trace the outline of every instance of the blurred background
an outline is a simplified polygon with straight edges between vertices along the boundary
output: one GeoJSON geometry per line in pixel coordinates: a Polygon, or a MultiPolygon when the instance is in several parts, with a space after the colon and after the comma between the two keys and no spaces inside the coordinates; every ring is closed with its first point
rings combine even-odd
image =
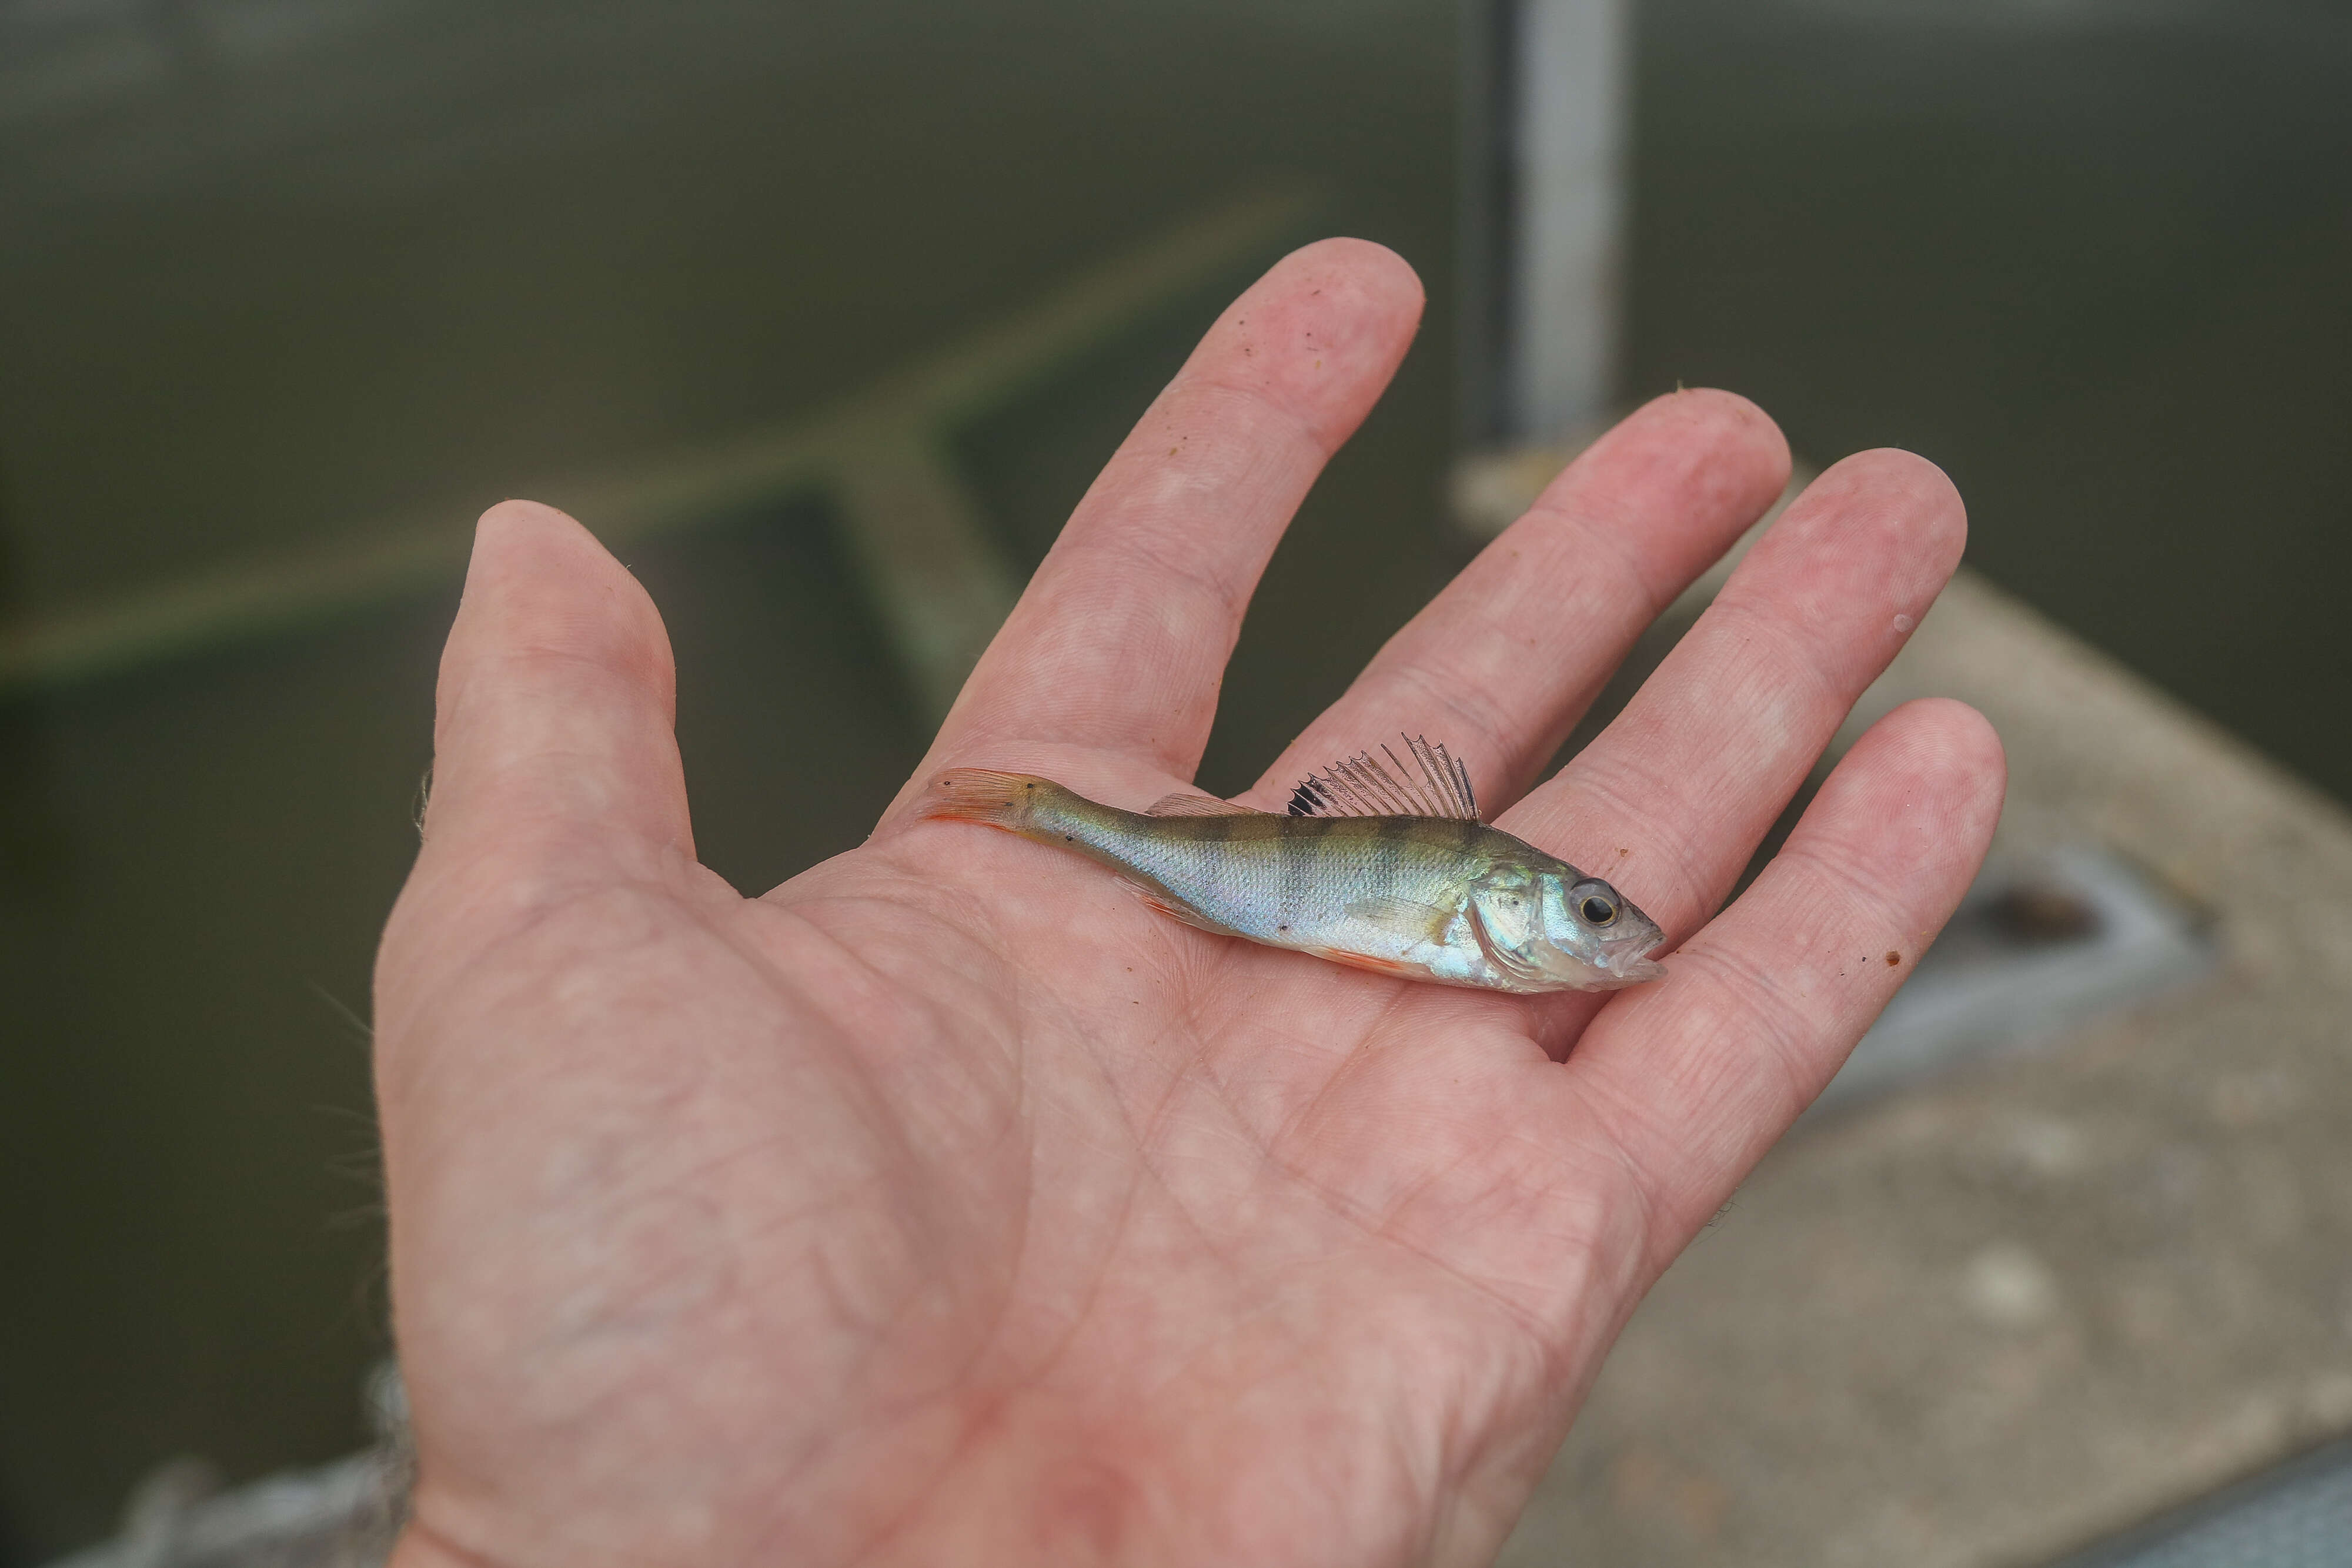
{"type": "MultiPolygon", "coordinates": [[[[0,1566],[39,1562],[110,1533],[134,1482],[173,1455],[202,1454],[232,1482],[330,1459],[368,1441],[358,1389],[386,1350],[364,1030],[373,939],[411,858],[435,669],[474,514],[512,493],[564,504],[613,540],[661,603],[680,656],[680,735],[707,861],[749,892],[854,844],[915,759],[952,676],[1111,448],[1224,300],[1287,247],[1325,232],[1368,235],[1403,253],[1430,286],[1429,321],[1392,391],[1307,503],[1245,629],[1202,782],[1237,789],[1475,546],[1454,515],[1465,460],[1569,444],[1598,413],[1686,383],[1733,387],[1765,404],[1811,463],[1881,444],[1923,452],[1961,485],[1983,578],[2298,776],[2278,787],[2326,835],[2352,780],[2344,585],[2352,553],[2352,13],[2311,0],[1630,0],[1570,38],[1591,123],[1538,127],[1522,64],[1545,8],[1433,0],[866,0],[857,5],[409,0],[0,0],[0,1566]],[[1531,214],[1554,198],[1586,204],[1553,238],[1590,264],[1564,304],[1528,281],[1531,214]],[[1553,308],[1597,326],[1545,373],[1527,341],[1553,308]],[[1597,160],[1544,196],[1529,181],[1547,135],[1597,160]]],[[[1559,1495],[1674,1517],[1605,1538],[1640,1560],[1771,1560],[1731,1484],[1620,1455],[1559,1495]]],[[[2179,1499],[2329,1432],[2318,1418],[2167,1480],[2179,1499]]],[[[2352,1357],[2352,1274],[2315,1270],[2313,1343],[2352,1357]]],[[[2085,1542],[2158,1499],[2126,1490],[2066,1523],[2085,1542]]],[[[2352,1214],[2352,1177],[2331,1168],[2327,1215],[2352,1214]]],[[[1993,1267],[1990,1300],[2037,1289],[1993,1267]]]]}

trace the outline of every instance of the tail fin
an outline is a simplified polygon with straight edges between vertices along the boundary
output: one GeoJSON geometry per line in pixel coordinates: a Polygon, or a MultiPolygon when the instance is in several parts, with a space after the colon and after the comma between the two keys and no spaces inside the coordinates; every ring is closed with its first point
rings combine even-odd
{"type": "Polygon", "coordinates": [[[1034,776],[960,768],[943,772],[933,778],[921,813],[924,818],[969,821],[1018,831],[1031,820],[1034,810],[1059,787],[1034,776]]]}

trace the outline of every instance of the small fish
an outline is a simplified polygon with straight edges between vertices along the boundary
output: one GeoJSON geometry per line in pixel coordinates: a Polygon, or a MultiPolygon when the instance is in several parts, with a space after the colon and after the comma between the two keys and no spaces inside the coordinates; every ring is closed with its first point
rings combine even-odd
{"type": "Polygon", "coordinates": [[[1097,804],[1041,777],[972,769],[949,770],[933,780],[924,816],[975,821],[1087,855],[1133,883],[1152,909],[1200,929],[1307,954],[1384,975],[1524,994],[1617,988],[1664,977],[1665,967],[1646,956],[1663,940],[1660,928],[1612,886],[1481,821],[1466,769],[1440,746],[1405,738],[1422,777],[1414,781],[1385,746],[1393,771],[1363,753],[1302,781],[1283,815],[1257,811],[1205,797],[1172,794],[1140,814],[1097,804]]]}

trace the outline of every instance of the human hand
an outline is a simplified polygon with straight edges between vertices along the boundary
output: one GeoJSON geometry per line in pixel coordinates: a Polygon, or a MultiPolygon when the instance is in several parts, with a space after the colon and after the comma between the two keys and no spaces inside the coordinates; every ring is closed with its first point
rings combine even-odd
{"type": "Polygon", "coordinates": [[[1898,709],[1852,748],[1754,886],[1716,914],[1754,846],[1955,567],[1965,528],[1958,497],[1926,462],[1886,451],[1840,463],[1790,507],[1624,714],[1555,779],[1534,777],[1639,631],[1780,491],[1789,458],[1769,419],[1727,393],[1682,392],[1644,406],[1592,448],[1381,653],[1244,800],[1274,810],[1305,772],[1403,730],[1446,742],[1507,829],[1616,883],[1667,931],[1668,979],[1611,996],[1504,997],[1383,978],[1192,930],[1150,913],[1103,869],[1034,843],[914,812],[922,779],[950,764],[1034,772],[1131,808],[1190,783],[1245,601],[1294,507],[1388,381],[1418,319],[1418,284],[1387,251],[1333,240],[1286,258],[1227,312],[1103,472],[966,687],[920,771],[866,845],[749,900],[696,862],[671,720],[671,655],[646,595],[575,523],[527,503],[487,515],[443,667],[427,840],[385,936],[377,982],[378,1079],[392,1218],[393,1302],[422,1468],[399,1564],[1477,1563],[1499,1546],[1640,1296],[1829,1078],[1948,915],[1981,858],[2002,793],[1999,744],[1971,710],[1936,701],[1898,709]]]}

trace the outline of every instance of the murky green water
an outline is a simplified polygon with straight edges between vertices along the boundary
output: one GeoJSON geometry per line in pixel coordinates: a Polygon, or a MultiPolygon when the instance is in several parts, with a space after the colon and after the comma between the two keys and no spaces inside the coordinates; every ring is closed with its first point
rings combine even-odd
{"type": "MultiPolygon", "coordinates": [[[[431,506],[461,517],[501,495],[800,414],[1165,224],[1272,182],[1311,190],[1325,226],[1383,238],[1420,265],[1440,308],[1397,389],[1307,507],[1245,633],[1204,781],[1236,786],[1423,595],[1451,557],[1435,524],[1448,445],[1454,13],[1439,3],[583,7],[395,0],[330,7],[223,0],[173,8],[0,7],[0,614],[31,616],[431,506]]],[[[1811,456],[1897,442],[1943,461],[1970,494],[1980,564],[2338,791],[2352,789],[2352,745],[2327,718],[2352,663],[2332,601],[2345,551],[2352,45],[2331,12],[2303,7],[1660,0],[1643,21],[1629,388],[1713,381],[1758,394],[1811,456]]],[[[432,664],[454,582],[307,634],[236,644],[105,682],[16,695],[0,712],[0,1561],[30,1560],[104,1530],[126,1484],[171,1452],[204,1451],[241,1477],[357,1442],[357,1376],[382,1344],[362,1015],[372,937],[414,848],[407,815],[425,752],[432,664]]],[[[850,844],[920,747],[910,699],[856,602],[821,497],[782,496],[628,555],[666,610],[681,655],[681,731],[706,854],[748,889],[850,844]]],[[[957,447],[1009,550],[1030,559],[1215,303],[1176,299],[1074,370],[961,433],[957,447]]]]}
{"type": "MultiPolygon", "coordinates": [[[[459,518],[519,488],[562,499],[568,478],[797,417],[1158,229],[1269,183],[1308,191],[1328,226],[1377,235],[1441,272],[1450,229],[1451,16],[1431,5],[1297,10],[1270,22],[1247,6],[988,5],[503,7],[388,3],[370,8],[186,8],[204,24],[283,29],[190,58],[150,48],[137,14],[0,16],[0,434],[8,614],[37,614],[294,544],[334,541],[402,507],[441,506],[459,518]]],[[[174,1451],[209,1454],[236,1477],[342,1452],[359,1441],[358,1375],[383,1350],[362,1037],[372,937],[415,848],[409,811],[426,753],[433,663],[455,581],[310,635],[233,645],[129,676],[10,700],[0,734],[0,1511],[25,1561],[102,1531],[134,1477],[174,1451]]],[[[705,854],[740,887],[759,888],[855,842],[920,752],[911,700],[857,604],[821,497],[784,496],[626,554],[664,607],[679,651],[681,730],[705,854]]],[[[1336,583],[1285,557],[1220,748],[1230,775],[1328,695],[1433,578],[1447,401],[1443,354],[1424,354],[1301,527],[1301,549],[1353,562],[1336,583]]],[[[959,447],[1009,549],[1029,559],[1220,301],[1205,292],[1139,319],[1073,370],[960,434],[959,447]]]]}
{"type": "Polygon", "coordinates": [[[2352,797],[2352,734],[2333,720],[2352,684],[2352,633],[2337,603],[2352,561],[2352,10],[2326,4],[2072,0],[1664,0],[1649,7],[1640,117],[1632,377],[1637,391],[1714,381],[1754,394],[1781,418],[1801,450],[1825,458],[1873,444],[1909,445],[1947,466],[1969,497],[1974,564],[2341,797],[2352,797]]]}

